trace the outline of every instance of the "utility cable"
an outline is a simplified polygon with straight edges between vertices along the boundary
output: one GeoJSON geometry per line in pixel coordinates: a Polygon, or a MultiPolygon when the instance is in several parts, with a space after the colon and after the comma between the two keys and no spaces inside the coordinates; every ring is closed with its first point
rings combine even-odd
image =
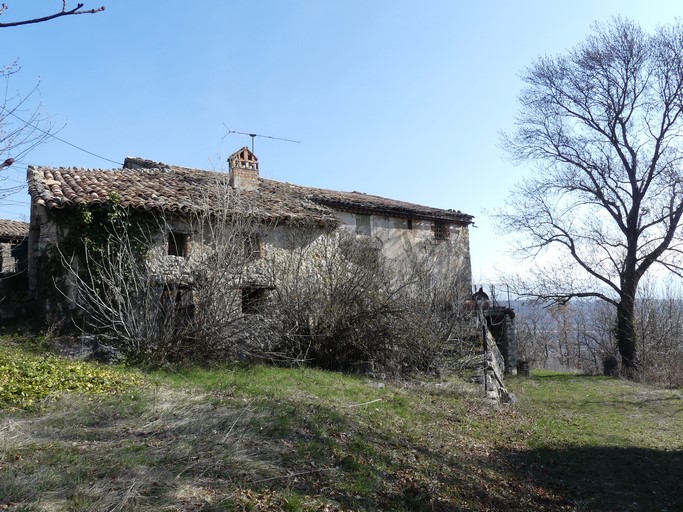
{"type": "Polygon", "coordinates": [[[100,159],[119,165],[124,166],[121,162],[116,161],[102,156],[87,150],[81,147],[67,141],[49,132],[44,130],[37,126],[25,120],[18,116],[13,112],[7,109],[3,106],[0,106],[0,108],[12,116],[26,125],[42,133],[47,136],[55,139],[61,142],[78,150],[100,159]]]}

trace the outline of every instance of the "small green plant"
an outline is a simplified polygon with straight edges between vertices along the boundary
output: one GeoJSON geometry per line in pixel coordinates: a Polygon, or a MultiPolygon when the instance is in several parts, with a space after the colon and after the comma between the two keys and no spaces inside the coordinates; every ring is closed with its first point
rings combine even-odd
{"type": "Polygon", "coordinates": [[[54,397],[65,392],[100,394],[116,393],[139,385],[142,380],[131,373],[125,374],[92,363],[69,361],[53,355],[36,355],[5,346],[0,354],[0,409],[35,409],[46,397],[54,397]]]}

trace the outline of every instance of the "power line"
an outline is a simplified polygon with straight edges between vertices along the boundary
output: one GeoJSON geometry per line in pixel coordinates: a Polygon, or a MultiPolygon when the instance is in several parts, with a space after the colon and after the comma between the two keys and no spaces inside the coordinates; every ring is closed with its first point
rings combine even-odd
{"type": "Polygon", "coordinates": [[[87,150],[83,148],[65,140],[51,133],[46,131],[16,115],[15,113],[7,109],[3,106],[0,106],[0,108],[12,116],[26,125],[42,133],[47,136],[55,139],[61,142],[78,150],[100,159],[119,165],[124,166],[121,162],[116,161],[102,156],[87,150]]]}

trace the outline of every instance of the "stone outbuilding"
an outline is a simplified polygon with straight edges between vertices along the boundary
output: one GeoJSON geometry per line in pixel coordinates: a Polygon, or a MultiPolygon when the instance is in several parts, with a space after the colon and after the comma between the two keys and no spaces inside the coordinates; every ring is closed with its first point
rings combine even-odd
{"type": "Polygon", "coordinates": [[[0,274],[12,274],[21,272],[25,270],[27,265],[27,252],[29,228],[29,224],[25,222],[0,219],[0,274]]]}
{"type": "Polygon", "coordinates": [[[0,319],[8,319],[16,317],[21,311],[21,305],[26,301],[27,283],[27,269],[29,224],[25,222],[0,219],[0,319]]]}

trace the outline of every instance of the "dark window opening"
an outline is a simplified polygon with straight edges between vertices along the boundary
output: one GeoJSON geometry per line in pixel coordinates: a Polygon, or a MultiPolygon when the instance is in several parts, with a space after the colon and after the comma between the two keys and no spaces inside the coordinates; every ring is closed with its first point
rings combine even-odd
{"type": "Polygon", "coordinates": [[[241,290],[242,294],[242,313],[247,314],[255,314],[260,313],[266,296],[266,290],[263,288],[244,288],[241,290]]]}
{"type": "Polygon", "coordinates": [[[408,230],[412,230],[413,228],[413,222],[411,218],[407,219],[407,228],[408,230]]]}
{"type": "Polygon", "coordinates": [[[14,271],[18,273],[27,270],[28,266],[28,241],[26,240],[19,244],[12,246],[11,251],[11,255],[14,261],[14,271]]]}
{"type": "Polygon", "coordinates": [[[174,256],[187,257],[189,254],[189,250],[190,234],[184,233],[173,232],[169,232],[168,239],[168,255],[174,256]]]}
{"type": "Polygon", "coordinates": [[[441,241],[450,240],[450,234],[449,225],[445,223],[441,222],[435,222],[433,227],[434,233],[434,239],[441,241]]]}
{"type": "Polygon", "coordinates": [[[371,236],[371,216],[369,215],[356,214],[355,216],[356,224],[356,228],[355,232],[359,235],[364,235],[371,236]]]}

